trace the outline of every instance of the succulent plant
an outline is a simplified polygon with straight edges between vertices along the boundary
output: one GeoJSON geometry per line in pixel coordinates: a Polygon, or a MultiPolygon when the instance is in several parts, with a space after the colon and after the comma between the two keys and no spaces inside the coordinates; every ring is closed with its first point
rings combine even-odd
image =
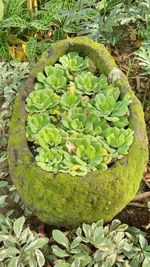
{"type": "Polygon", "coordinates": [[[65,88],[66,87],[66,83],[67,81],[65,77],[63,76],[59,76],[51,75],[47,77],[47,82],[50,86],[50,87],[56,91],[57,92],[58,92],[65,88]]]}
{"type": "Polygon", "coordinates": [[[117,120],[112,122],[115,127],[119,128],[123,128],[127,126],[128,126],[129,122],[128,118],[126,117],[117,117],[117,120]]]}
{"type": "Polygon", "coordinates": [[[63,94],[61,98],[60,103],[62,108],[68,110],[68,109],[76,107],[80,102],[80,96],[74,93],[71,93],[67,92],[63,94]]]}
{"type": "Polygon", "coordinates": [[[77,131],[82,132],[85,126],[85,124],[86,116],[81,107],[76,107],[78,108],[71,109],[67,112],[69,113],[65,115],[62,117],[62,123],[64,127],[71,130],[71,129],[77,131]]]}
{"type": "Polygon", "coordinates": [[[99,114],[96,110],[92,109],[88,109],[88,108],[84,110],[82,107],[78,107],[76,108],[70,109],[67,114],[63,116],[62,121],[63,126],[69,130],[72,131],[83,132],[86,134],[91,134],[95,136],[95,135],[99,135],[102,133],[102,129],[106,128],[108,126],[107,122],[101,119],[99,114]]]}
{"type": "Polygon", "coordinates": [[[98,77],[94,76],[91,72],[82,72],[82,73],[77,76],[76,75],[75,81],[76,87],[84,94],[91,95],[95,92],[97,91],[98,83],[98,77]]]}
{"type": "Polygon", "coordinates": [[[46,66],[45,68],[45,72],[47,76],[47,78],[43,73],[39,73],[37,77],[37,78],[40,83],[37,83],[35,89],[39,89],[41,87],[42,89],[42,86],[46,87],[50,87],[52,89],[56,91],[60,91],[66,87],[67,82],[67,78],[65,76],[65,72],[62,68],[55,66],[46,66]]]}
{"type": "Polygon", "coordinates": [[[59,61],[62,65],[63,68],[71,72],[72,73],[77,72],[77,73],[82,71],[88,68],[86,60],[82,57],[81,58],[77,52],[69,52],[68,54],[61,57],[60,57],[59,61]]]}
{"type": "Polygon", "coordinates": [[[60,165],[62,171],[64,170],[64,166],[62,166],[62,164],[66,166],[66,168],[69,170],[67,171],[70,175],[74,176],[78,175],[81,176],[85,176],[87,174],[88,170],[88,168],[87,163],[75,155],[67,152],[65,151],[62,153],[64,154],[64,158],[63,163],[61,163],[61,167],[60,165]]]}
{"type": "Polygon", "coordinates": [[[37,134],[37,133],[41,128],[45,126],[50,122],[50,118],[48,114],[46,113],[39,113],[41,114],[28,115],[26,130],[26,136],[28,140],[33,141],[34,139],[35,134],[37,134]]]}
{"type": "Polygon", "coordinates": [[[57,64],[53,66],[50,65],[45,67],[44,69],[47,77],[51,76],[52,75],[56,76],[61,77],[65,76],[65,70],[61,67],[62,66],[57,64]]]}
{"type": "Polygon", "coordinates": [[[96,96],[92,102],[98,110],[100,114],[100,116],[104,117],[108,117],[112,112],[116,106],[116,101],[114,97],[112,96],[105,96],[104,94],[100,93],[96,95],[96,96]]]}
{"type": "Polygon", "coordinates": [[[49,109],[50,110],[54,108],[59,102],[59,98],[58,97],[55,93],[48,89],[43,89],[45,90],[39,90],[31,92],[27,98],[26,102],[26,109],[29,113],[33,114],[34,113],[44,112],[49,109]]]}
{"type": "Polygon", "coordinates": [[[52,124],[51,125],[50,123],[45,126],[39,131],[38,132],[35,136],[35,143],[39,144],[42,147],[47,147],[48,145],[52,146],[56,146],[60,144],[62,140],[61,130],[57,128],[52,124]]]}
{"type": "Polygon", "coordinates": [[[90,170],[103,169],[107,169],[107,164],[110,159],[106,156],[108,156],[108,153],[106,149],[100,139],[91,137],[92,136],[85,135],[87,136],[82,135],[75,141],[76,149],[76,155],[88,164],[88,169],[90,170]]]}
{"type": "Polygon", "coordinates": [[[120,91],[118,87],[116,87],[111,84],[106,87],[108,88],[104,88],[104,86],[101,90],[102,93],[106,96],[110,96],[114,97],[116,101],[117,101],[120,95],[120,91]]]}
{"type": "Polygon", "coordinates": [[[104,74],[101,74],[98,78],[99,87],[98,87],[100,91],[102,90],[106,90],[108,87],[109,86],[107,78],[104,74]]]}
{"type": "Polygon", "coordinates": [[[128,107],[131,102],[132,102],[129,94],[126,94],[123,99],[123,100],[117,102],[115,109],[113,111],[111,116],[116,117],[121,117],[129,113],[129,111],[128,107]]]}
{"type": "Polygon", "coordinates": [[[39,74],[38,72],[37,78],[38,82],[42,83],[44,86],[48,85],[47,81],[47,77],[41,72],[39,74]]]}
{"type": "Polygon", "coordinates": [[[107,121],[102,118],[101,119],[99,113],[95,111],[90,111],[90,109],[88,114],[87,112],[86,119],[86,120],[84,132],[86,134],[90,134],[94,136],[98,136],[102,135],[103,130],[107,128],[108,127],[110,126],[108,125],[107,121]]]}
{"type": "Polygon", "coordinates": [[[105,130],[104,135],[109,146],[113,147],[113,148],[117,149],[118,156],[119,155],[127,153],[127,151],[130,145],[132,144],[133,140],[133,132],[132,130],[128,128],[129,129],[120,129],[116,127],[110,127],[105,130]]]}
{"type": "MultiPolygon", "coordinates": [[[[45,87],[43,83],[38,82],[34,84],[34,90],[40,90],[45,89],[45,87]]],[[[46,86],[47,86],[47,85],[46,84],[46,86]]]]}
{"type": "Polygon", "coordinates": [[[50,148],[45,146],[37,149],[38,155],[36,157],[37,165],[41,167],[43,170],[51,172],[58,172],[59,170],[59,163],[62,161],[63,157],[60,152],[60,149],[54,148],[50,148]]]}

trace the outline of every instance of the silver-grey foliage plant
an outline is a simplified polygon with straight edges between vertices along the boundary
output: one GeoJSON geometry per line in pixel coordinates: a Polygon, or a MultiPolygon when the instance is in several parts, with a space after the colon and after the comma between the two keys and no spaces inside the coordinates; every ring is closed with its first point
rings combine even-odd
{"type": "Polygon", "coordinates": [[[143,232],[133,227],[130,228],[127,224],[122,224],[118,219],[112,221],[111,225],[104,226],[103,221],[101,220],[91,225],[87,224],[83,224],[83,226],[78,228],[75,233],[71,237],[71,239],[67,237],[67,233],[64,233],[58,230],[55,230],[52,232],[53,238],[56,244],[52,245],[52,251],[54,256],[54,266],[57,267],[120,267],[146,267],[150,266],[150,248],[143,232]]]}
{"type": "Polygon", "coordinates": [[[15,267],[40,267],[44,266],[45,262],[45,259],[43,254],[41,250],[48,242],[48,239],[45,237],[41,237],[36,233],[33,231],[31,231],[29,227],[24,227],[25,221],[25,217],[23,216],[17,219],[11,219],[0,214],[0,261],[1,265],[0,266],[15,267]]]}

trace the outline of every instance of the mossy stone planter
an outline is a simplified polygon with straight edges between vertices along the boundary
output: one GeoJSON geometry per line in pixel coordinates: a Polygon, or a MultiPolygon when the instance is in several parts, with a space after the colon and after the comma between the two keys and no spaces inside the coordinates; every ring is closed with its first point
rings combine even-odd
{"type": "Polygon", "coordinates": [[[8,149],[8,157],[10,172],[12,180],[25,203],[41,220],[50,224],[59,226],[64,225],[75,226],[85,222],[89,223],[103,218],[106,222],[110,220],[127,205],[128,202],[133,199],[137,191],[144,171],[146,166],[148,156],[147,145],[147,141],[143,111],[140,103],[133,93],[125,76],[117,67],[113,59],[104,46],[84,37],[62,40],[52,45],[50,49],[43,54],[40,59],[31,71],[28,79],[22,85],[22,89],[15,102],[13,115],[10,127],[8,149]],[[120,88],[122,96],[126,93],[130,94],[133,102],[130,106],[130,126],[134,131],[134,140],[129,150],[129,154],[121,160],[116,161],[107,171],[102,171],[90,172],[84,177],[73,177],[68,174],[61,173],[56,175],[44,171],[37,165],[28,145],[25,135],[25,128],[27,113],[25,110],[25,101],[27,96],[33,89],[36,75],[48,64],[53,65],[60,57],[70,51],[77,51],[80,55],[92,57],[100,72],[105,74],[120,88]]]}

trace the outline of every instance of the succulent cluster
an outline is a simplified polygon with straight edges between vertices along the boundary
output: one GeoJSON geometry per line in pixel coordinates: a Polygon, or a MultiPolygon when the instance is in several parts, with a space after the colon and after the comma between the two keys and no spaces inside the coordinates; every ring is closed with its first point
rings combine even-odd
{"type": "Polygon", "coordinates": [[[26,129],[26,136],[29,141],[33,142],[36,147],[36,159],[37,163],[43,170],[56,173],[61,172],[68,173],[72,175],[86,175],[90,170],[95,171],[101,169],[107,169],[109,163],[113,160],[121,157],[128,152],[129,147],[132,143],[133,139],[133,131],[128,127],[129,105],[131,101],[130,97],[127,93],[124,97],[121,97],[119,88],[109,84],[105,75],[101,74],[100,76],[96,75],[96,69],[92,61],[88,57],[84,58],[80,56],[77,52],[70,52],[60,58],[58,63],[53,66],[46,66],[43,73],[39,73],[37,77],[37,82],[32,93],[27,97],[26,104],[26,109],[28,113],[28,117],[26,129]]]}

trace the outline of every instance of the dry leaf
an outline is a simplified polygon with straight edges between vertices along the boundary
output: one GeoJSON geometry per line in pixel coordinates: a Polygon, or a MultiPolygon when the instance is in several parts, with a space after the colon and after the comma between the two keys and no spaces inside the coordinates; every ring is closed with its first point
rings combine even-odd
{"type": "Polygon", "coordinates": [[[75,152],[76,148],[75,144],[69,141],[67,143],[66,141],[66,146],[69,153],[75,152]]]}

